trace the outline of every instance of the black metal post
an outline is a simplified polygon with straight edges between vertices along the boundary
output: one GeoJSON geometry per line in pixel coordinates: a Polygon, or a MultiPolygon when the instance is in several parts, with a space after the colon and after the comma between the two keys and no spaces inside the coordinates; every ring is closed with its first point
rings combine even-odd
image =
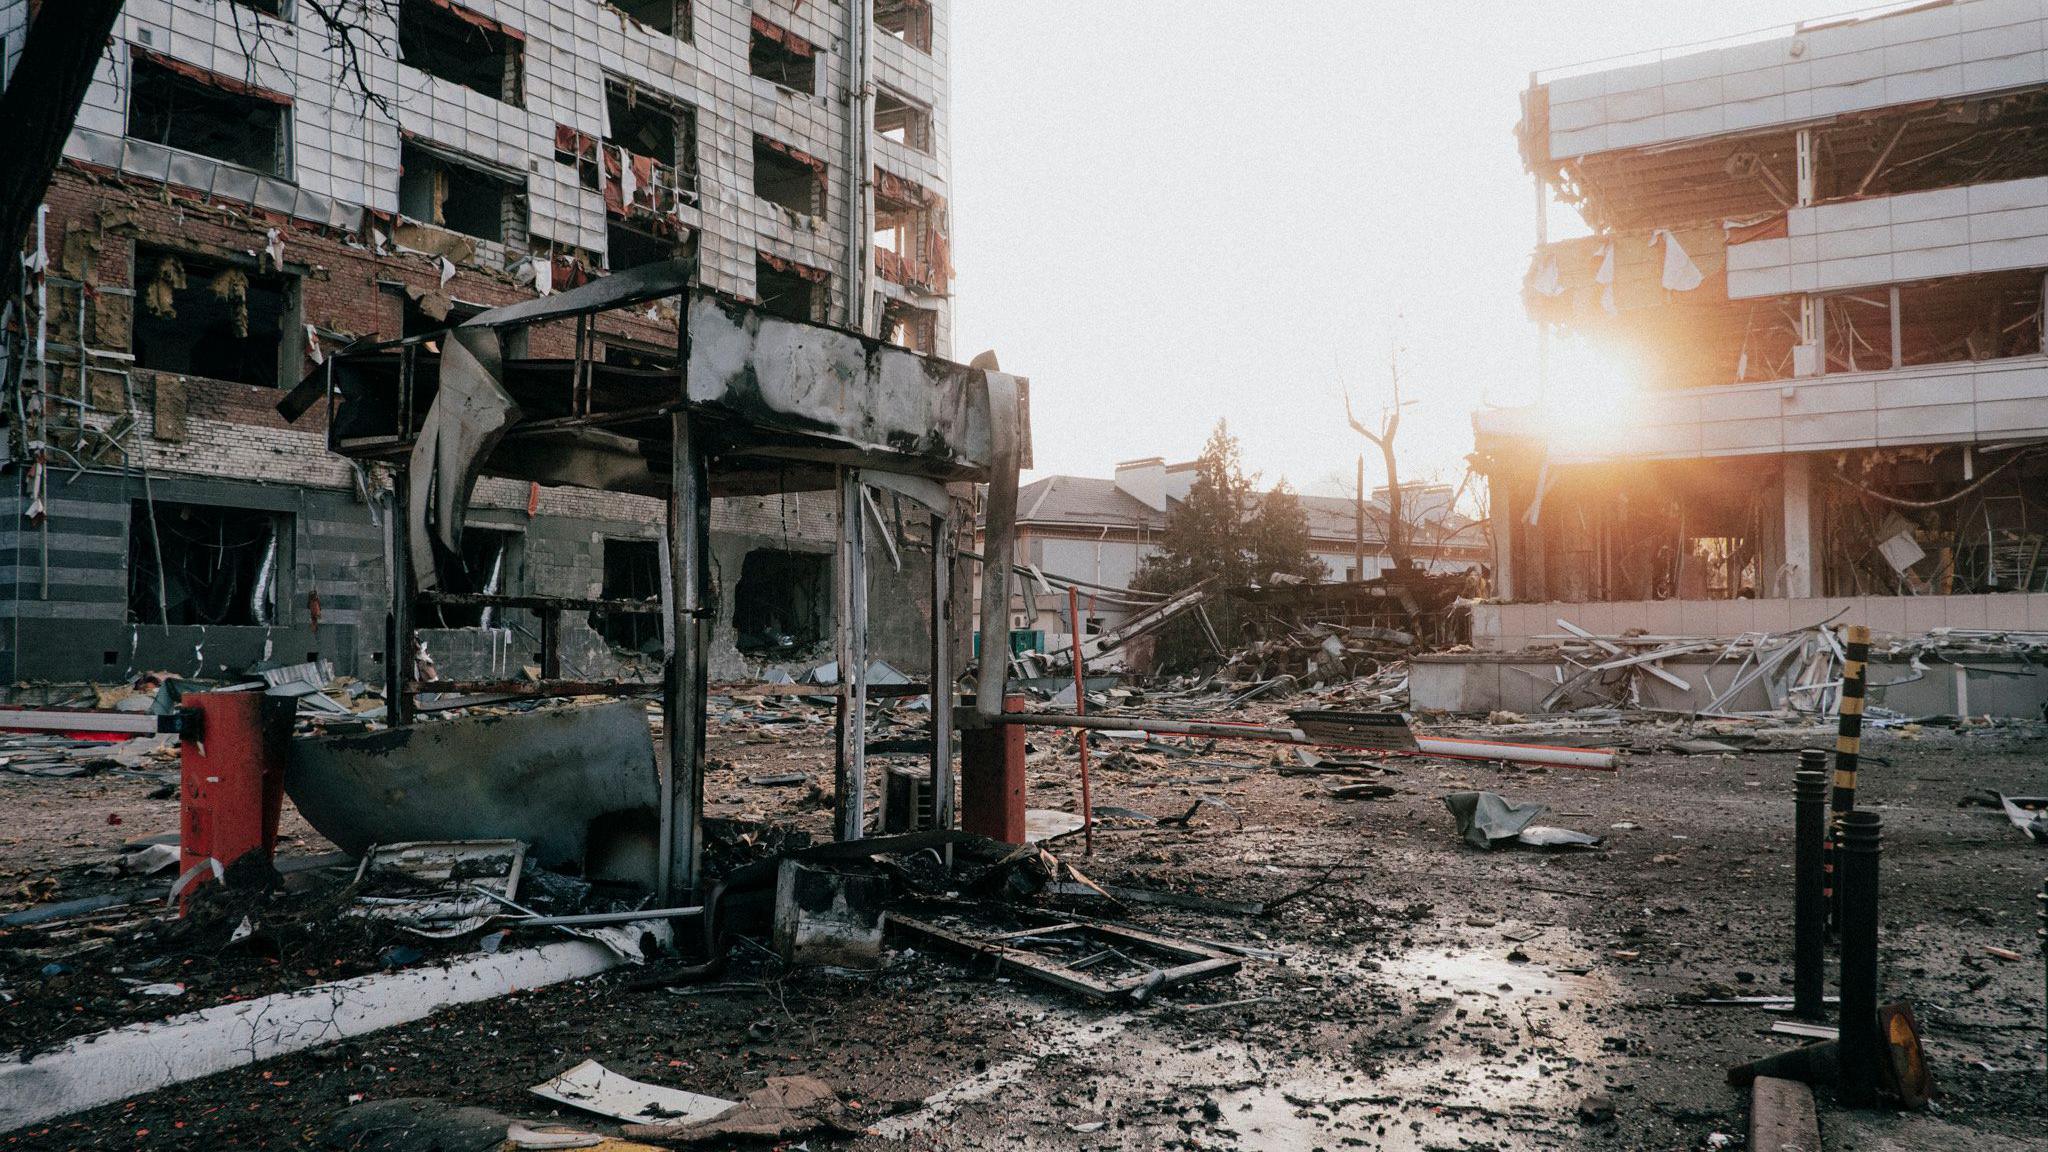
{"type": "Polygon", "coordinates": [[[1827,779],[1824,770],[1826,752],[1809,749],[1801,752],[1801,769],[1795,773],[1794,1013],[1802,1019],[1818,1019],[1823,1016],[1826,909],[1823,893],[1822,855],[1826,832],[1827,779]]]}
{"type": "Polygon", "coordinates": [[[1870,1107],[1878,1102],[1880,1062],[1887,1055],[1878,1020],[1878,871],[1881,837],[1881,816],[1864,811],[1847,813],[1838,826],[1841,906],[1841,954],[1839,1040],[1839,1090],[1842,1103],[1854,1107],[1870,1107]]]}
{"type": "MultiPolygon", "coordinates": [[[[1839,850],[1840,827],[1845,816],[1855,810],[1866,675],[1870,633],[1866,626],[1852,625],[1846,629],[1843,672],[1839,709],[1836,767],[1832,798],[1834,840],[1839,850]]],[[[1830,903],[1835,921],[1839,924],[1843,914],[1843,898],[1838,875],[1833,885],[1830,903]]],[[[1837,850],[1834,863],[1839,867],[1840,859],[1837,850]]]]}
{"type": "Polygon", "coordinates": [[[385,666],[386,719],[389,726],[400,727],[410,724],[413,712],[410,682],[414,675],[414,576],[411,569],[411,542],[409,512],[409,468],[402,463],[392,468],[392,500],[387,510],[391,544],[389,582],[390,600],[386,623],[385,666]]]}
{"type": "Polygon", "coordinates": [[[2040,919],[2040,925],[2037,929],[2044,960],[2044,1017],[2048,1017],[2048,879],[2044,879],[2041,892],[2037,896],[2037,912],[2040,919]]]}

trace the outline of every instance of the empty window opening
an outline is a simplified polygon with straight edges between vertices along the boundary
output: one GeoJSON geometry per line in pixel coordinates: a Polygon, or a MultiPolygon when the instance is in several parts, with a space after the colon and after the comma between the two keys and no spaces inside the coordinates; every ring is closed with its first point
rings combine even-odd
{"type": "Polygon", "coordinates": [[[408,141],[401,148],[400,211],[409,218],[482,239],[505,243],[525,230],[524,188],[507,177],[453,161],[408,141]]]}
{"type": "Polygon", "coordinates": [[[290,537],[290,517],[281,513],[159,501],[140,500],[132,502],[129,536],[128,618],[139,624],[234,626],[264,626],[278,623],[278,578],[290,568],[286,550],[290,537]]]}
{"type": "Polygon", "coordinates": [[[285,19],[285,6],[286,0],[232,0],[238,5],[274,18],[285,19]]]}
{"type": "Polygon", "coordinates": [[[515,105],[522,104],[523,35],[487,17],[443,0],[400,0],[398,42],[401,61],[432,76],[515,105]]]}
{"type": "Polygon", "coordinates": [[[677,360],[673,348],[661,349],[611,339],[605,344],[602,361],[608,365],[639,370],[673,372],[677,360]]]}
{"type": "Polygon", "coordinates": [[[883,87],[878,87],[875,95],[874,130],[880,136],[928,155],[932,150],[932,114],[929,109],[883,87]]]}
{"type": "Polygon", "coordinates": [[[935,310],[921,308],[895,300],[884,299],[882,306],[882,331],[889,342],[925,355],[936,355],[937,314],[935,310]]]}
{"type": "Polygon", "coordinates": [[[614,219],[608,219],[606,233],[606,267],[613,272],[690,255],[695,249],[694,236],[685,230],[683,235],[676,235],[674,229],[645,228],[614,219]]]}
{"type": "Polygon", "coordinates": [[[274,176],[288,176],[287,112],[289,98],[139,50],[133,55],[127,133],[130,137],[205,156],[274,176]]]}
{"type": "MultiPolygon", "coordinates": [[[[510,593],[514,541],[518,534],[510,531],[472,526],[463,528],[459,565],[444,565],[441,573],[444,592],[499,595],[510,593]]],[[[419,628],[493,628],[503,624],[503,610],[493,606],[445,605],[423,601],[416,606],[415,619],[419,628]]]]}
{"type": "Polygon", "coordinates": [[[605,86],[610,135],[603,142],[615,150],[602,157],[601,177],[595,163],[584,177],[587,186],[603,189],[609,212],[628,215],[638,211],[664,218],[672,215],[677,203],[695,203],[697,188],[696,123],[695,108],[647,92],[634,83],[613,81],[605,86]],[[603,183],[590,182],[597,175],[603,183]]]}
{"type": "Polygon", "coordinates": [[[157,371],[260,386],[276,386],[284,372],[284,358],[290,343],[292,286],[286,276],[261,273],[247,267],[146,246],[136,246],[134,276],[141,297],[133,319],[133,349],[137,366],[157,371]]]}
{"type": "Polygon", "coordinates": [[[932,10],[928,0],[874,0],[874,25],[887,34],[927,54],[932,51],[932,10]]]}
{"type": "Polygon", "coordinates": [[[777,141],[758,135],[753,139],[754,188],[757,195],[792,212],[804,215],[819,215],[823,213],[826,190],[826,167],[823,161],[777,141]]]}
{"type": "MultiPolygon", "coordinates": [[[[658,546],[654,541],[606,537],[602,543],[603,576],[601,598],[641,600],[659,597],[661,592],[658,546]]],[[[661,611],[657,608],[646,612],[618,612],[594,611],[589,614],[589,625],[612,647],[631,653],[658,655],[662,652],[661,611]]]]}
{"type": "Polygon", "coordinates": [[[950,250],[946,232],[944,200],[914,183],[877,168],[875,172],[875,230],[873,236],[877,275],[886,280],[927,293],[944,294],[950,277],[950,250]]]}
{"type": "Polygon", "coordinates": [[[757,253],[756,270],[756,295],[763,309],[773,315],[804,322],[821,322],[825,319],[828,273],[764,253],[757,253]]]}
{"type": "Polygon", "coordinates": [[[692,38],[693,13],[691,0],[607,0],[609,6],[623,13],[637,23],[654,31],[666,33],[686,42],[692,38]]]}
{"type": "Polygon", "coordinates": [[[751,73],[784,88],[813,95],[816,85],[816,46],[797,35],[756,15],[752,17],[749,61],[751,73]]]}
{"type": "Polygon", "coordinates": [[[823,643],[829,632],[833,558],[828,554],[761,549],[747,552],[735,592],[733,624],[737,649],[744,654],[790,656],[823,643]]]}

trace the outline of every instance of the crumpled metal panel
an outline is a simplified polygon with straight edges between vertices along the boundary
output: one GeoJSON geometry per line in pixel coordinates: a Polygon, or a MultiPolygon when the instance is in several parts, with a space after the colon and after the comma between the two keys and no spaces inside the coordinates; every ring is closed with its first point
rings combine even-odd
{"type": "Polygon", "coordinates": [[[658,796],[656,761],[643,703],[624,702],[435,721],[367,734],[294,739],[285,782],[287,794],[312,826],[345,851],[359,855],[372,844],[422,840],[519,839],[531,845],[530,858],[549,868],[583,864],[590,824],[605,816],[627,826],[643,811],[650,822],[658,796]]]}
{"type": "Polygon", "coordinates": [[[439,586],[432,542],[437,539],[449,554],[459,553],[461,533],[471,493],[492,449],[522,413],[499,382],[502,371],[501,341],[495,328],[464,328],[451,331],[439,361],[439,388],[410,456],[408,501],[413,572],[421,589],[439,586]],[[431,523],[426,516],[430,501],[434,512],[431,523]]]}
{"type": "Polygon", "coordinates": [[[991,373],[932,358],[845,331],[781,319],[730,300],[706,294],[692,294],[688,319],[691,346],[688,373],[689,400],[723,411],[759,428],[827,439],[872,459],[862,465],[953,478],[985,478],[994,460],[988,409],[991,373]]]}

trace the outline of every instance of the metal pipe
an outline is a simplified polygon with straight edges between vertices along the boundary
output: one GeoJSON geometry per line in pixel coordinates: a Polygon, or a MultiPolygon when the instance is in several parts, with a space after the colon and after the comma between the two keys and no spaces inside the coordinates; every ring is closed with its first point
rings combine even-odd
{"type": "Polygon", "coordinates": [[[1839,1042],[1839,1095],[1843,1103],[1853,1107],[1869,1107],[1878,1103],[1880,1059],[1887,1053],[1878,1023],[1878,869],[1881,841],[1881,818],[1876,812],[1848,812],[1839,825],[1840,845],[1841,940],[1839,1042]]]}
{"type": "MultiPolygon", "coordinates": [[[[991,718],[990,723],[1196,736],[1317,746],[1344,746],[1336,742],[1314,740],[1303,729],[1218,722],[1176,721],[1142,717],[1010,712],[991,718]]],[[[1422,736],[1417,735],[1415,753],[1461,759],[1495,760],[1612,771],[1616,766],[1617,755],[1611,751],[1422,736]]],[[[1405,754],[1376,748],[1384,754],[1405,754]]]]}
{"type": "MultiPolygon", "coordinates": [[[[1070,626],[1072,631],[1071,650],[1076,654],[1073,663],[1073,675],[1076,715],[1085,717],[1086,693],[1084,680],[1085,662],[1080,656],[1083,622],[1078,611],[1078,593],[1070,584],[1068,591],[1070,626]]],[[[1084,840],[1084,855],[1092,856],[1092,810],[1090,786],[1088,736],[1086,729],[1076,729],[1080,777],[1084,840]]]]}
{"type": "Polygon", "coordinates": [[[1822,853],[1826,835],[1826,752],[1809,748],[1800,752],[1801,767],[1794,776],[1795,812],[1794,1013],[1804,1019],[1819,1019],[1824,1015],[1824,952],[1826,917],[1822,853]]]}

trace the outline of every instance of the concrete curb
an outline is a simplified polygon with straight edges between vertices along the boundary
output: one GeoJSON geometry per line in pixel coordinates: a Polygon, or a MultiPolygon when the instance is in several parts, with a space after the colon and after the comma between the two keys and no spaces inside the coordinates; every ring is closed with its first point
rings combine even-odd
{"type": "Polygon", "coordinates": [[[1815,1100],[1810,1086],[1797,1081],[1759,1075],[1753,1082],[1748,1148],[1752,1152],[1819,1152],[1821,1147],[1815,1100]]]}
{"type": "Polygon", "coordinates": [[[215,1007],[161,1021],[131,1025],[72,1040],[29,1061],[0,1061],[0,1132],[6,1132],[205,1076],[417,1020],[439,1009],[598,974],[621,963],[617,955],[599,944],[577,940],[388,973],[380,973],[215,1007]]]}

